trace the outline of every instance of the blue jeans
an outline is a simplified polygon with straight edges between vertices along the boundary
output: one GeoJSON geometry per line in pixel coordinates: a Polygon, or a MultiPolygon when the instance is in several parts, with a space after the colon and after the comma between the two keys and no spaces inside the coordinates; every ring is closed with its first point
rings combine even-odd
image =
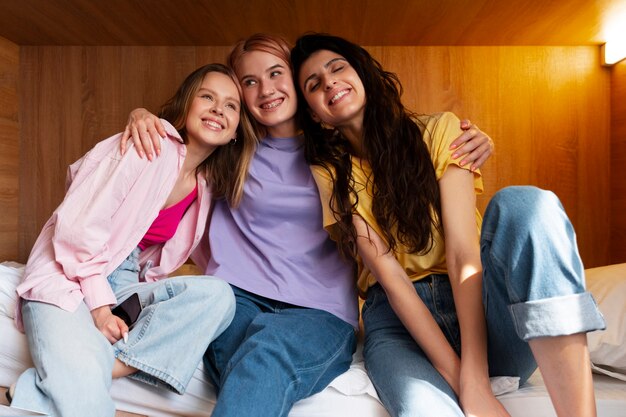
{"type": "Polygon", "coordinates": [[[139,370],[129,377],[157,386],[162,386],[183,394],[207,347],[229,324],[234,314],[234,298],[229,285],[222,280],[205,276],[176,277],[148,283],[139,281],[138,248],[107,278],[119,302],[136,292],[139,296],[143,309],[137,321],[130,330],[127,344],[122,339],[112,345],[94,325],[90,312],[83,302],[75,312],[68,312],[54,305],[33,301],[24,301],[22,308],[23,319],[29,347],[35,368],[28,369],[18,378],[11,406],[56,416],[70,417],[99,416],[114,416],[115,406],[109,394],[113,364],[115,358],[139,370]]]}
{"type": "Polygon", "coordinates": [[[211,344],[204,357],[204,363],[218,390],[217,403],[211,417],[225,417],[287,416],[295,402],[321,391],[336,377],[349,368],[355,348],[355,334],[352,326],[326,311],[295,306],[262,297],[233,287],[237,303],[235,317],[226,331],[211,344]]]}
{"type": "MultiPolygon", "coordinates": [[[[483,300],[487,325],[489,371],[491,376],[519,376],[522,384],[537,368],[527,340],[538,337],[570,335],[604,328],[604,321],[590,293],[585,291],[583,267],[577,250],[574,231],[560,203],[554,194],[531,187],[508,187],[495,194],[486,210],[481,233],[481,258],[483,266],[483,300]]],[[[464,417],[455,394],[410,336],[391,308],[383,289],[377,285],[370,289],[362,313],[365,330],[364,356],[368,372],[384,405],[392,416],[411,416],[464,417]]],[[[454,349],[460,354],[460,333],[450,284],[446,275],[432,275],[413,284],[417,293],[428,307],[454,349]]]]}

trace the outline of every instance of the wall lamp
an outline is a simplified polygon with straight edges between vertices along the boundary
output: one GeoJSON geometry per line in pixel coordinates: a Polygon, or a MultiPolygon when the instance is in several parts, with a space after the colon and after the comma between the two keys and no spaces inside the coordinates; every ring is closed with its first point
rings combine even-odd
{"type": "Polygon", "coordinates": [[[604,65],[612,65],[626,58],[626,3],[621,2],[611,9],[606,11],[605,19],[603,23],[603,36],[605,43],[601,48],[601,52],[602,60],[604,65]]]}
{"type": "Polygon", "coordinates": [[[603,45],[601,47],[601,51],[603,59],[603,64],[609,66],[614,64],[626,58],[626,39],[620,40],[608,41],[603,45]]]}

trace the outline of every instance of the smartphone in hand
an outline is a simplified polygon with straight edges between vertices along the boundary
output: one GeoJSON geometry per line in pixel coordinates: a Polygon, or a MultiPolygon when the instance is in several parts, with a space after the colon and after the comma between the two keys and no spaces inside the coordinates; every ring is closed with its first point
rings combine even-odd
{"type": "Polygon", "coordinates": [[[142,308],[139,297],[137,293],[133,293],[133,294],[121,303],[112,309],[112,313],[120,318],[125,322],[127,326],[131,327],[135,323],[139,316],[142,310],[142,308]]]}

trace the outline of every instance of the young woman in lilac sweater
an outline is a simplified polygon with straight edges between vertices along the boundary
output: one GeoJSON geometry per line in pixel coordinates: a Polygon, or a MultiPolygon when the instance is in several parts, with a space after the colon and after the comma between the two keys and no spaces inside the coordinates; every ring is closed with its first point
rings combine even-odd
{"type": "MultiPolygon", "coordinates": [[[[218,390],[218,400],[212,416],[286,416],[295,402],[323,390],[329,382],[349,368],[355,346],[355,330],[359,321],[353,264],[342,258],[323,228],[321,207],[317,188],[304,156],[304,138],[296,120],[297,98],[291,69],[288,43],[275,35],[257,34],[237,43],[229,56],[229,64],[235,71],[242,88],[244,100],[254,119],[255,130],[260,143],[250,166],[241,204],[236,208],[217,202],[210,221],[208,238],[203,241],[196,258],[206,273],[218,275],[232,285],[237,301],[235,317],[227,330],[211,344],[205,356],[205,362],[218,390]]],[[[149,154],[154,154],[152,143],[158,144],[164,131],[156,117],[141,109],[132,113],[125,133],[133,138],[138,149],[143,145],[149,154]]],[[[489,138],[472,126],[456,143],[461,144],[471,139],[459,152],[466,155],[467,162],[480,165],[492,150],[489,138]]]]}

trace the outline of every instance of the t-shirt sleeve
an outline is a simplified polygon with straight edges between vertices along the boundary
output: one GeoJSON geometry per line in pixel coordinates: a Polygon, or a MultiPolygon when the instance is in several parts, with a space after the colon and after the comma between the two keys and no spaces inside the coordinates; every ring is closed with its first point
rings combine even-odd
{"type": "Polygon", "coordinates": [[[333,186],[331,175],[326,168],[316,165],[311,165],[311,170],[318,189],[322,209],[323,223],[324,228],[330,235],[333,240],[336,240],[335,232],[336,228],[337,220],[334,215],[331,205],[331,201],[333,186]]]}
{"type": "MultiPolygon", "coordinates": [[[[469,170],[470,164],[461,167],[459,164],[462,158],[452,159],[453,151],[449,149],[450,144],[459,136],[463,133],[460,127],[460,120],[457,116],[450,112],[445,112],[428,117],[424,127],[423,137],[429,148],[437,179],[441,179],[447,169],[450,165],[454,165],[464,169],[469,170]]],[[[474,189],[477,194],[482,194],[484,187],[480,170],[474,171],[474,189]]]]}

